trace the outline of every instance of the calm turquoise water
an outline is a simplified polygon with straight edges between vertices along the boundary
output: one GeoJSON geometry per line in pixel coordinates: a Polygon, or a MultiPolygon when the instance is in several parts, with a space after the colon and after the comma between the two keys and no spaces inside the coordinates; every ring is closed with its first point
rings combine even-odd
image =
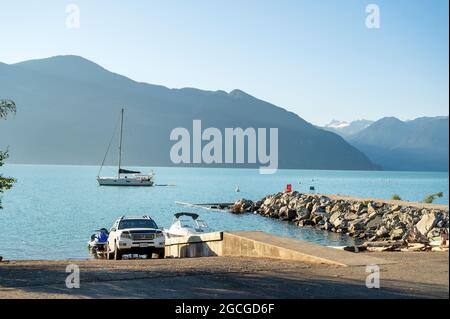
{"type": "MultiPolygon", "coordinates": [[[[342,245],[352,242],[348,237],[296,226],[255,215],[244,215],[238,216],[220,212],[195,209],[178,206],[175,201],[196,203],[217,202],[232,202],[240,198],[258,199],[268,194],[280,191],[290,182],[296,190],[305,190],[313,184],[318,192],[381,198],[390,198],[392,194],[398,193],[406,200],[421,200],[427,194],[443,191],[445,196],[436,202],[448,204],[448,173],[373,172],[280,170],[274,175],[259,175],[257,170],[231,169],[156,168],[156,184],[177,184],[173,187],[133,188],[117,188],[99,187],[95,179],[98,167],[15,165],[7,165],[1,169],[4,175],[14,177],[18,180],[14,188],[4,194],[3,201],[4,210],[0,211],[0,255],[8,259],[51,259],[88,258],[86,243],[92,231],[100,227],[110,227],[117,217],[123,215],[151,215],[161,227],[167,227],[171,224],[173,213],[183,210],[198,211],[211,227],[217,230],[259,230],[327,245],[342,245]],[[236,184],[240,187],[241,193],[235,193],[236,184]]],[[[106,168],[105,174],[113,174],[113,168],[106,168]]]]}

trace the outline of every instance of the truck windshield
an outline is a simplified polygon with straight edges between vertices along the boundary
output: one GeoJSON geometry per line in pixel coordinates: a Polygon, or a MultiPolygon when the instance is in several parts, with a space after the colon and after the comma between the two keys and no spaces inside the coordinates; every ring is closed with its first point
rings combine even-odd
{"type": "Polygon", "coordinates": [[[143,228],[149,228],[156,229],[158,228],[156,224],[153,220],[141,219],[130,219],[128,220],[124,220],[120,221],[118,228],[119,230],[124,229],[143,228]]]}

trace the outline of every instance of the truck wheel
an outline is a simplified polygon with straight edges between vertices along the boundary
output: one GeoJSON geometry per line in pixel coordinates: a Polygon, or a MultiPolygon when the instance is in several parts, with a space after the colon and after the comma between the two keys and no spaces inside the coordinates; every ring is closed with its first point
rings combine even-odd
{"type": "Polygon", "coordinates": [[[119,251],[119,250],[117,246],[117,242],[115,245],[114,256],[114,260],[120,260],[122,259],[122,255],[119,251]]]}
{"type": "Polygon", "coordinates": [[[164,259],[165,257],[165,249],[164,248],[158,249],[157,255],[158,253],[158,259],[164,259]]]}

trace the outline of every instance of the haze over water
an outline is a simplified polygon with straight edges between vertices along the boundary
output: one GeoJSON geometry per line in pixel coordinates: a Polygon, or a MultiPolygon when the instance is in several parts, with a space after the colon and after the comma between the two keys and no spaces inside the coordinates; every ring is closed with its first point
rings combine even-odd
{"type": "MultiPolygon", "coordinates": [[[[160,227],[169,228],[174,213],[181,211],[198,211],[214,230],[259,230],[282,236],[290,237],[326,245],[344,245],[353,242],[348,236],[307,228],[301,228],[288,223],[251,214],[239,215],[180,206],[175,201],[194,203],[233,202],[240,198],[256,200],[268,194],[282,191],[287,183],[292,183],[294,190],[307,192],[310,186],[315,186],[317,192],[389,199],[394,194],[399,194],[404,200],[421,201],[426,195],[443,191],[445,197],[437,199],[436,203],[449,204],[449,173],[423,172],[326,171],[304,170],[280,170],[274,175],[260,175],[256,169],[184,168],[155,168],[157,184],[177,184],[169,187],[160,186],[149,188],[131,188],[99,187],[95,178],[99,167],[81,166],[6,165],[2,170],[3,175],[15,177],[17,181],[12,190],[5,192],[2,200],[4,209],[0,211],[0,255],[7,259],[73,259],[88,258],[87,242],[91,233],[101,227],[110,228],[115,219],[122,215],[151,215],[160,227]],[[240,194],[235,192],[236,185],[241,189],[240,194]]],[[[101,175],[114,174],[114,168],[106,167],[101,175]]],[[[149,169],[142,168],[143,173],[149,169]]]]}

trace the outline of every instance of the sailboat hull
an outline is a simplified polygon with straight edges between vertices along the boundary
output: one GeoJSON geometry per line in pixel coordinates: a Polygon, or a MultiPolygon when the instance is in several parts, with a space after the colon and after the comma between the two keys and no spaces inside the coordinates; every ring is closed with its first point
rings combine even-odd
{"type": "Polygon", "coordinates": [[[100,186],[123,186],[144,187],[150,187],[154,185],[154,184],[153,180],[149,179],[144,179],[122,178],[97,178],[97,180],[100,186]]]}

